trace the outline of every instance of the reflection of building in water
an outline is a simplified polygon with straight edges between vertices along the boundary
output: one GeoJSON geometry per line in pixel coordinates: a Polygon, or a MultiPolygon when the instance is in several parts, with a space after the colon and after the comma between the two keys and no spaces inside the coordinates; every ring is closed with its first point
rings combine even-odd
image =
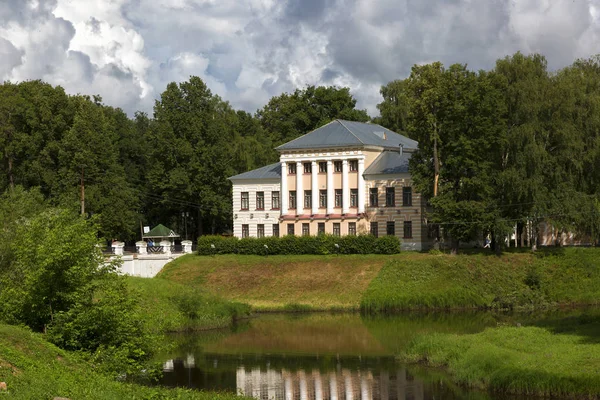
{"type": "Polygon", "coordinates": [[[422,382],[415,380],[402,368],[394,372],[382,371],[374,374],[370,371],[351,371],[346,369],[336,372],[322,373],[318,371],[306,372],[302,370],[294,371],[253,368],[248,370],[241,366],[237,368],[236,380],[238,393],[259,399],[270,400],[402,400],[424,400],[424,391],[422,382]]]}

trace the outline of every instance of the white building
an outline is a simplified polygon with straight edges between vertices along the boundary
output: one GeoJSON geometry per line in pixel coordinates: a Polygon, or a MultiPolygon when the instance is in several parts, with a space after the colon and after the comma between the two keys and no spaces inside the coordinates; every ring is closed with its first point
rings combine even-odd
{"type": "Polygon", "coordinates": [[[428,231],[424,214],[425,203],[419,194],[413,191],[411,178],[408,169],[408,162],[418,143],[379,125],[341,120],[336,120],[311,132],[278,147],[280,162],[228,178],[233,182],[234,236],[241,237],[277,236],[286,234],[303,235],[313,235],[324,233],[339,235],[366,233],[377,235],[396,235],[401,239],[403,249],[421,249],[430,247],[433,239],[427,236],[428,231]]]}

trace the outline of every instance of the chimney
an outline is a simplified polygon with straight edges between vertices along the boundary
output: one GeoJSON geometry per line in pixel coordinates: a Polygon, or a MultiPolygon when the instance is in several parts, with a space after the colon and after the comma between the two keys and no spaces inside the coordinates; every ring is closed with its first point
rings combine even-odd
{"type": "Polygon", "coordinates": [[[403,144],[399,144],[399,153],[401,157],[403,154],[403,144]]]}

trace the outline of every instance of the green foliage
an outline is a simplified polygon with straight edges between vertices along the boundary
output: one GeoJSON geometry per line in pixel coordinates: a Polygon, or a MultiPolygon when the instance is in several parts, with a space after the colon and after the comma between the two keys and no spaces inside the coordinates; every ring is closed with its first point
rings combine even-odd
{"type": "Polygon", "coordinates": [[[234,253],[248,255],[280,255],[293,254],[297,255],[306,254],[396,254],[400,252],[400,240],[395,236],[385,236],[378,238],[371,235],[349,235],[341,237],[331,235],[301,236],[288,235],[281,237],[247,238],[239,239],[235,237],[207,236],[198,237],[198,255],[230,254],[234,253]]]}
{"type": "Polygon", "coordinates": [[[0,283],[0,308],[6,320],[23,323],[36,330],[41,330],[52,321],[53,315],[62,311],[66,311],[78,301],[78,292],[101,273],[102,256],[97,245],[96,229],[93,224],[68,211],[49,209],[19,223],[13,235],[11,246],[13,258],[4,268],[0,283]]]}
{"type": "Polygon", "coordinates": [[[144,326],[144,322],[139,316],[139,300],[128,288],[124,277],[111,274],[96,280],[81,291],[79,300],[69,310],[56,313],[48,331],[48,340],[63,349],[89,353],[92,360],[99,362],[102,369],[117,375],[124,373],[128,375],[137,373],[144,368],[156,344],[156,339],[151,335],[148,327],[144,326]]]}
{"type": "Polygon", "coordinates": [[[263,128],[271,137],[274,145],[278,145],[294,139],[336,119],[341,119],[364,122],[368,121],[369,117],[365,110],[355,110],[356,101],[350,93],[349,88],[307,86],[304,90],[297,89],[292,93],[284,93],[271,99],[262,109],[257,112],[257,117],[263,128]]]}

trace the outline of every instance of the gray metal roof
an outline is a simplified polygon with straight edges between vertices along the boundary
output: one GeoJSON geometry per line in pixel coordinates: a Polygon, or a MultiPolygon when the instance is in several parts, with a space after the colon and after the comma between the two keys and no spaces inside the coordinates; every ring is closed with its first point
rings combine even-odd
{"type": "Polygon", "coordinates": [[[281,165],[278,161],[278,163],[271,164],[266,166],[227,178],[230,180],[244,180],[267,179],[281,179],[281,165]]]}
{"type": "Polygon", "coordinates": [[[396,148],[401,144],[407,149],[416,149],[419,144],[415,141],[376,124],[358,122],[342,120],[335,120],[327,124],[291,141],[277,147],[276,150],[308,149],[315,148],[348,147],[346,146],[377,146],[387,148],[396,148]]]}
{"type": "Polygon", "coordinates": [[[379,175],[390,174],[409,173],[409,161],[413,153],[403,151],[402,156],[399,151],[390,151],[388,150],[381,153],[365,171],[363,175],[379,175]]]}

